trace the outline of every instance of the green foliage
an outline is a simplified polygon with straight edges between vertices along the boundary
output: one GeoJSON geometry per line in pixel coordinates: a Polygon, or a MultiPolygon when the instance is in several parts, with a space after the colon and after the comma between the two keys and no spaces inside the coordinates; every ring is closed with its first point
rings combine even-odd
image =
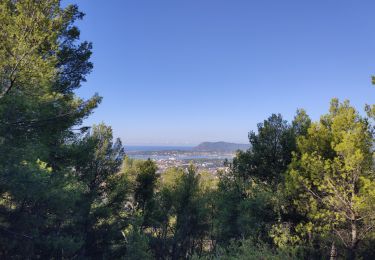
{"type": "Polygon", "coordinates": [[[219,247],[212,253],[208,255],[200,257],[195,255],[192,259],[218,259],[227,260],[231,259],[252,260],[264,259],[270,260],[299,259],[296,254],[294,249],[284,250],[275,250],[271,248],[266,244],[262,243],[255,243],[251,240],[242,240],[238,241],[232,241],[229,247],[225,248],[219,247]]]}
{"type": "Polygon", "coordinates": [[[215,227],[215,237],[219,244],[226,245],[233,239],[249,238],[253,237],[265,241],[269,240],[268,233],[271,228],[273,223],[277,220],[277,208],[278,198],[274,196],[274,192],[268,187],[263,184],[252,182],[254,181],[245,182],[241,179],[237,179],[231,175],[221,175],[218,189],[215,195],[215,203],[216,209],[214,221],[215,227]]]}
{"type": "Polygon", "coordinates": [[[368,117],[363,117],[346,101],[341,103],[336,99],[332,100],[330,111],[317,122],[312,122],[304,110],[299,110],[291,123],[286,122],[280,114],[274,114],[258,126],[258,132],[249,132],[250,150],[238,153],[232,163],[224,162],[230,169],[213,175],[207,172],[198,172],[192,164],[187,170],[173,168],[160,173],[152,160],[133,160],[125,156],[120,139],[114,140],[111,128],[102,124],[76,129],[102,100],[96,95],[85,101],[74,94],[93,67],[90,60],[92,44],[79,41],[80,31],[73,23],[84,16],[74,4],[62,9],[59,0],[1,0],[0,5],[0,254],[0,259],[262,259],[324,259],[338,251],[338,257],[374,259],[375,174],[374,169],[374,128],[369,122],[375,118],[374,105],[365,108],[368,117]]]}
{"type": "Polygon", "coordinates": [[[200,246],[201,245],[196,245],[195,240],[205,236],[208,228],[207,217],[208,219],[208,212],[204,206],[204,202],[201,198],[199,183],[199,176],[196,175],[196,171],[191,164],[187,173],[182,177],[180,182],[176,188],[175,195],[176,200],[175,204],[176,224],[174,230],[172,256],[175,260],[187,255],[192,255],[196,246],[200,246]]]}
{"type": "Polygon", "coordinates": [[[152,256],[149,246],[149,240],[147,236],[142,232],[139,221],[134,221],[125,231],[124,233],[126,238],[126,244],[127,244],[126,248],[125,259],[135,259],[133,260],[143,259],[147,260],[148,259],[153,259],[152,256]]]}
{"type": "Polygon", "coordinates": [[[235,171],[244,178],[255,178],[262,182],[265,182],[275,187],[282,182],[283,173],[291,160],[291,153],[295,148],[295,139],[293,129],[286,121],[281,118],[283,116],[274,114],[262,123],[258,124],[258,133],[252,132],[249,133],[249,137],[251,148],[246,152],[239,152],[233,162],[234,168],[235,171]]]}
{"type": "Polygon", "coordinates": [[[374,223],[372,217],[375,213],[373,205],[375,197],[374,189],[373,150],[373,137],[371,127],[368,120],[360,116],[356,110],[347,101],[340,103],[335,98],[331,103],[330,113],[321,117],[320,121],[311,125],[306,135],[298,140],[298,152],[294,156],[288,175],[287,186],[290,193],[298,193],[294,201],[299,211],[308,216],[308,221],[300,223],[299,229],[304,232],[318,234],[326,239],[330,238],[339,241],[348,251],[349,257],[353,257],[360,242],[368,237],[374,223]]]}
{"type": "Polygon", "coordinates": [[[156,171],[157,169],[155,163],[148,159],[148,160],[144,162],[139,165],[139,172],[136,178],[135,183],[135,189],[134,193],[135,199],[139,204],[142,209],[144,210],[147,205],[147,203],[149,203],[153,197],[155,189],[157,178],[156,171]]]}
{"type": "Polygon", "coordinates": [[[73,90],[78,87],[93,66],[89,61],[91,53],[91,45],[85,42],[78,44],[79,31],[74,25],[75,20],[82,17],[76,6],[70,6],[64,9],[60,8],[60,1],[6,1],[0,1],[0,21],[1,25],[0,42],[0,190],[1,197],[0,206],[0,258],[64,258],[76,255],[83,245],[85,236],[78,225],[81,217],[78,205],[86,188],[84,184],[78,180],[76,175],[73,143],[81,138],[79,134],[72,133],[72,127],[81,123],[82,119],[89,115],[101,99],[96,96],[87,101],[82,100],[74,95],[73,90]]]}
{"type": "Polygon", "coordinates": [[[236,156],[233,160],[233,165],[230,172],[221,174],[219,182],[216,201],[217,211],[215,220],[215,232],[217,241],[222,244],[228,244],[231,239],[255,237],[264,241],[270,242],[269,232],[276,221],[281,221],[282,215],[282,211],[285,211],[285,206],[280,204],[283,199],[282,186],[284,179],[284,174],[292,158],[292,153],[295,149],[296,136],[303,133],[310,123],[310,120],[303,110],[299,110],[291,126],[279,115],[273,115],[262,123],[258,124],[258,133],[250,132],[249,137],[251,148],[245,152],[238,152],[236,156]]]}
{"type": "Polygon", "coordinates": [[[172,167],[174,168],[169,168],[165,170],[161,176],[160,183],[159,185],[164,188],[167,188],[174,189],[179,182],[180,182],[183,175],[184,175],[184,171],[182,168],[172,167]]]}
{"type": "Polygon", "coordinates": [[[123,148],[119,139],[113,142],[112,129],[102,124],[97,126],[93,126],[92,130],[81,140],[76,144],[74,148],[77,152],[74,156],[77,160],[75,164],[75,174],[78,180],[84,188],[80,201],[78,202],[80,206],[79,215],[80,219],[78,223],[82,229],[84,244],[80,251],[80,255],[84,256],[111,255],[111,245],[117,243],[122,240],[120,231],[125,225],[123,220],[117,216],[121,213],[121,206],[118,201],[119,197],[123,199],[127,194],[127,182],[115,175],[119,172],[124,154],[123,148]],[[123,193],[119,195],[118,188],[123,193]],[[115,179],[119,183],[114,183],[115,179]]]}

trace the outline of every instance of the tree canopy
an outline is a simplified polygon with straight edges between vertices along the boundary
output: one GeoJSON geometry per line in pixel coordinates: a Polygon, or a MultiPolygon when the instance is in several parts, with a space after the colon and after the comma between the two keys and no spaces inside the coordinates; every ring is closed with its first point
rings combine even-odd
{"type": "Polygon", "coordinates": [[[153,160],[138,160],[127,157],[120,139],[114,139],[112,128],[104,123],[87,127],[83,123],[102,100],[96,93],[88,101],[78,97],[76,92],[93,68],[90,58],[92,53],[92,44],[81,40],[76,21],[85,17],[75,4],[62,8],[60,0],[0,0],[0,259],[328,259],[375,259],[375,232],[374,105],[365,106],[365,113],[358,112],[348,101],[332,100],[328,113],[316,121],[311,120],[304,109],[299,109],[290,123],[279,114],[274,114],[257,125],[257,131],[249,132],[250,149],[238,152],[232,160],[226,160],[224,169],[213,174],[199,170],[192,164],[186,169],[173,167],[161,172],[153,160]]]}

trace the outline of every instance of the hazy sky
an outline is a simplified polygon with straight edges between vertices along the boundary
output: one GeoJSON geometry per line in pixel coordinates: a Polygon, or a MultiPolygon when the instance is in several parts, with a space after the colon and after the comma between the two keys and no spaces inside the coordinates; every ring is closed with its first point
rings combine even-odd
{"type": "Polygon", "coordinates": [[[87,82],[78,92],[79,96],[88,97],[97,91],[105,100],[85,124],[104,122],[113,127],[116,136],[120,137],[125,144],[152,145],[179,145],[196,144],[202,141],[220,141],[247,142],[247,132],[256,129],[256,124],[274,113],[280,113],[288,120],[292,119],[297,108],[305,108],[314,120],[326,112],[331,98],[350,99],[357,108],[361,109],[365,103],[375,103],[375,87],[371,87],[370,76],[375,73],[375,1],[322,0],[306,1],[272,0],[168,0],[81,0],[64,2],[76,2],[87,16],[78,24],[82,32],[82,39],[92,41],[94,46],[93,60],[95,67],[87,82]]]}

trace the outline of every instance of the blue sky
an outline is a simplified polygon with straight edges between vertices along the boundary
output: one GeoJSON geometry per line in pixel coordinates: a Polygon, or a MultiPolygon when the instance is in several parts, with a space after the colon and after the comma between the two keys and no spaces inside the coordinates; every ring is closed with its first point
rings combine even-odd
{"type": "Polygon", "coordinates": [[[297,108],[305,108],[313,119],[318,119],[321,114],[326,113],[331,98],[349,99],[360,110],[365,103],[374,103],[375,87],[371,86],[370,78],[375,72],[375,1],[321,0],[307,1],[275,0],[271,1],[227,0],[77,0],[63,3],[77,3],[86,15],[83,21],[78,23],[82,33],[82,39],[92,41],[94,46],[93,62],[95,67],[88,80],[78,92],[81,97],[88,97],[97,91],[105,100],[85,124],[104,122],[112,127],[116,135],[129,145],[193,145],[203,141],[218,141],[247,142],[247,132],[256,129],[256,124],[274,113],[281,113],[287,120],[291,120],[297,108]]]}

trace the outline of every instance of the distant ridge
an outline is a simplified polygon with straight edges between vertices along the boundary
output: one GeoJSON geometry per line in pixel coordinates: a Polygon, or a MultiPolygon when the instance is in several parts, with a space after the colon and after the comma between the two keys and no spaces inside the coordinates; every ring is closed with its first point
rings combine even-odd
{"type": "Polygon", "coordinates": [[[198,151],[217,152],[234,152],[238,150],[246,150],[250,148],[250,144],[242,144],[232,143],[220,141],[221,142],[203,142],[201,143],[197,146],[193,147],[193,151],[198,151]]]}

